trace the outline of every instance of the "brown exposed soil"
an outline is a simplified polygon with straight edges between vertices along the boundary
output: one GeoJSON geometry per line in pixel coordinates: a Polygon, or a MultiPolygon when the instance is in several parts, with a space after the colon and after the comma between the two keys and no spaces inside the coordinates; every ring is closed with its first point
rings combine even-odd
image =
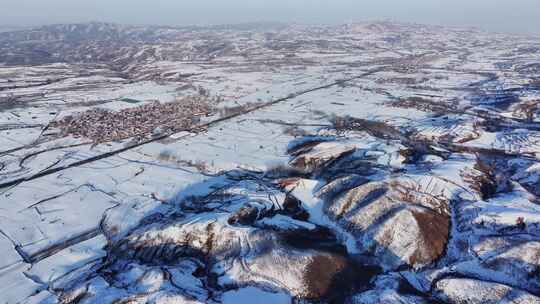
{"type": "Polygon", "coordinates": [[[331,291],[331,288],[337,275],[343,271],[347,265],[347,261],[345,257],[338,255],[319,255],[312,258],[312,261],[307,265],[306,274],[306,293],[305,298],[312,299],[320,299],[328,296],[331,291]]]}
{"type": "Polygon", "coordinates": [[[350,117],[334,117],[332,121],[334,128],[338,131],[347,131],[349,130],[364,131],[375,137],[383,139],[400,140],[404,138],[404,134],[398,129],[384,122],[356,118],[350,117]]]}
{"type": "Polygon", "coordinates": [[[449,218],[433,212],[427,211],[423,212],[411,211],[419,227],[422,239],[420,240],[423,244],[419,248],[414,255],[410,257],[409,264],[413,266],[419,264],[429,264],[435,261],[444,253],[449,236],[450,222],[449,218]]]}
{"type": "Polygon", "coordinates": [[[477,172],[467,172],[463,173],[463,179],[468,183],[469,183],[472,189],[479,193],[482,199],[486,200],[492,197],[496,194],[497,190],[497,182],[495,174],[495,165],[485,162],[478,158],[474,168],[477,172]]]}
{"type": "Polygon", "coordinates": [[[371,279],[382,270],[377,267],[363,266],[357,263],[347,255],[335,254],[323,254],[313,257],[311,261],[306,268],[306,294],[304,298],[317,301],[315,303],[344,303],[351,294],[360,292],[369,288],[371,279]]]}
{"type": "Polygon", "coordinates": [[[228,219],[228,223],[231,225],[239,224],[240,225],[252,225],[257,219],[259,215],[259,210],[256,208],[252,206],[244,206],[234,214],[228,219]]]}
{"type": "Polygon", "coordinates": [[[314,140],[312,141],[308,141],[294,146],[287,151],[287,155],[288,154],[292,156],[298,156],[298,155],[306,153],[312,150],[314,147],[323,142],[324,141],[318,140],[314,140]]]}
{"type": "Polygon", "coordinates": [[[290,161],[289,165],[307,174],[320,174],[324,171],[333,171],[329,168],[337,161],[348,155],[352,154],[354,152],[354,148],[349,148],[339,151],[335,151],[335,153],[331,154],[321,157],[312,157],[309,155],[301,155],[290,161]]]}
{"type": "Polygon", "coordinates": [[[303,221],[307,221],[308,220],[310,215],[307,211],[302,208],[302,202],[295,197],[290,194],[287,194],[285,199],[283,203],[283,213],[290,216],[294,219],[303,221]]]}

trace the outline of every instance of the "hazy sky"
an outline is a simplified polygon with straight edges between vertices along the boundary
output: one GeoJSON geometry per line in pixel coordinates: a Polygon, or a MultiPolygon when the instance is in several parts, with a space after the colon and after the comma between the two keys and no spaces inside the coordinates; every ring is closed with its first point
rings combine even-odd
{"type": "Polygon", "coordinates": [[[474,26],[497,31],[540,33],[540,0],[352,0],[0,0],[0,24],[20,25],[93,21],[105,21],[121,23],[138,24],[200,25],[211,24],[238,23],[258,21],[279,21],[305,23],[342,23],[353,21],[388,19],[421,23],[474,26]]]}

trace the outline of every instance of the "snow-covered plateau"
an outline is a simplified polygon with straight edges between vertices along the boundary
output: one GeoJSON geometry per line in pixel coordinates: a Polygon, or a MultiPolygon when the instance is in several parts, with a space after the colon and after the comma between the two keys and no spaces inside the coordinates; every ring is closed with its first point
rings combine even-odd
{"type": "Polygon", "coordinates": [[[380,22],[369,22],[330,26],[267,24],[236,26],[192,27],[132,26],[101,23],[55,25],[0,32],[0,303],[351,303],[540,303],[540,37],[490,33],[472,29],[380,22]]]}

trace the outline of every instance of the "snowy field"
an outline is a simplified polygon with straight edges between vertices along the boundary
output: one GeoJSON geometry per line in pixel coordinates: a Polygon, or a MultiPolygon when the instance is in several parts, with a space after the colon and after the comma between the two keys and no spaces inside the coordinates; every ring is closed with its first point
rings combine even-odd
{"type": "MultiPolygon", "coordinates": [[[[24,32],[0,32],[0,167],[0,293],[0,303],[532,303],[540,303],[540,38],[511,36],[470,30],[383,22],[334,26],[292,26],[252,30],[140,28],[101,24],[61,25],[34,30],[31,42],[24,32]],[[165,129],[153,117],[152,132],[115,140],[88,138],[55,127],[55,122],[96,109],[123,114],[159,102],[163,104],[197,99],[210,105],[209,113],[182,112],[191,123],[165,129]],[[125,40],[111,46],[107,37],[126,36],[125,40]],[[59,35],[61,42],[45,43],[50,35],[59,35]],[[84,37],[71,42],[63,32],[84,37]],[[85,41],[85,31],[100,34],[85,41]],[[28,49],[45,47],[44,53],[36,54],[28,49]]],[[[148,124],[150,115],[140,115],[131,125],[148,124]]]]}

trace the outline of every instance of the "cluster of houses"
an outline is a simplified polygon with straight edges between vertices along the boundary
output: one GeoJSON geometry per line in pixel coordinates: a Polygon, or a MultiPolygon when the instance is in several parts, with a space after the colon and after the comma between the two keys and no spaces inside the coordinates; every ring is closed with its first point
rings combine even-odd
{"type": "Polygon", "coordinates": [[[201,116],[208,115],[211,111],[209,104],[198,98],[188,98],[170,103],[161,103],[157,101],[137,107],[126,109],[119,111],[111,111],[97,108],[86,111],[78,115],[64,117],[63,119],[53,122],[50,126],[61,129],[63,135],[68,135],[87,138],[97,143],[102,142],[115,141],[135,137],[149,137],[158,134],[169,134],[183,130],[189,129],[196,125],[200,120],[201,116]]]}

